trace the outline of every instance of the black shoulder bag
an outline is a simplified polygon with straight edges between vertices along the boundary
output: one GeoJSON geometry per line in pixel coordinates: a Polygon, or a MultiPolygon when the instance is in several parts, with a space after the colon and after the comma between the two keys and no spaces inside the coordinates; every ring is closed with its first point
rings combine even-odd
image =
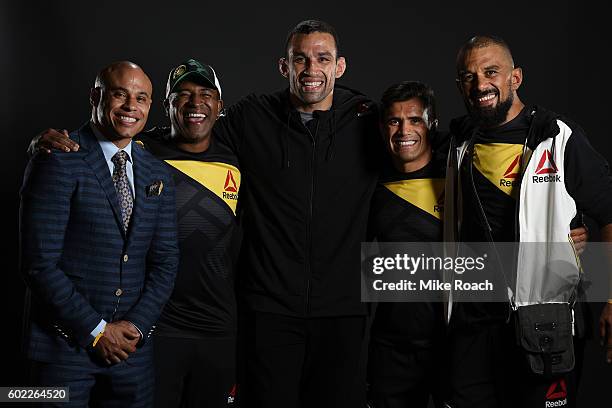
{"type": "Polygon", "coordinates": [[[569,303],[545,303],[518,307],[515,319],[517,342],[525,353],[528,364],[532,372],[550,378],[556,375],[570,372],[574,368],[575,360],[572,331],[573,313],[569,303]]]}

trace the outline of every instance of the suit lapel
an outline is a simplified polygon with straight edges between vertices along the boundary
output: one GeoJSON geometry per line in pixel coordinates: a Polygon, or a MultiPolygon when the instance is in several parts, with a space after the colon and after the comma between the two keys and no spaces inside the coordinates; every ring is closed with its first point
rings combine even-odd
{"type": "Polygon", "coordinates": [[[134,184],[135,194],[133,212],[128,231],[129,235],[131,235],[131,230],[139,224],[144,206],[144,202],[147,198],[145,185],[149,182],[151,166],[149,161],[144,160],[142,148],[136,143],[132,143],[132,154],[134,178],[134,184]]]}
{"type": "Polygon", "coordinates": [[[119,206],[116,190],[105,158],[101,148],[89,124],[81,128],[80,133],[80,143],[82,147],[88,150],[83,160],[90,166],[94,173],[111,206],[116,221],[123,237],[127,238],[122,224],[121,213],[119,206]]]}

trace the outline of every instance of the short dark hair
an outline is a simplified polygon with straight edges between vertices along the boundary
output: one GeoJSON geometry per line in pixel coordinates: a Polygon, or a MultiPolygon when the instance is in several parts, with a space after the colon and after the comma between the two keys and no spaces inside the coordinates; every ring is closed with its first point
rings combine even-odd
{"type": "Polygon", "coordinates": [[[384,116],[393,103],[405,101],[414,98],[419,98],[423,105],[424,112],[427,112],[429,123],[427,123],[429,129],[437,127],[437,115],[434,91],[431,87],[424,83],[419,81],[404,81],[399,83],[392,85],[385,90],[381,98],[381,112],[384,116]]]}
{"type": "Polygon", "coordinates": [[[285,43],[285,47],[283,52],[286,56],[291,41],[294,35],[299,34],[310,34],[316,32],[327,33],[331,35],[334,39],[336,51],[336,57],[340,56],[339,49],[340,51],[339,43],[339,39],[334,27],[323,21],[322,20],[310,20],[305,20],[300,22],[292,29],[288,32],[285,43]]]}
{"type": "Polygon", "coordinates": [[[505,40],[498,36],[494,35],[478,35],[470,38],[467,42],[463,44],[459,51],[457,55],[456,62],[456,68],[458,72],[463,68],[463,63],[465,56],[467,52],[477,48],[482,48],[487,47],[492,45],[496,45],[504,49],[507,53],[513,66],[514,64],[512,53],[509,46],[505,40]]]}

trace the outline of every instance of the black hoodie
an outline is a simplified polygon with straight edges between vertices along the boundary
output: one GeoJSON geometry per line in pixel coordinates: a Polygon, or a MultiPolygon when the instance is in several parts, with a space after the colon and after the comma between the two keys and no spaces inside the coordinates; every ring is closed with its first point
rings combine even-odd
{"type": "Polygon", "coordinates": [[[367,310],[360,300],[360,243],[365,240],[370,199],[376,185],[381,150],[374,104],[363,95],[343,87],[335,86],[332,108],[328,111],[314,111],[315,121],[306,126],[290,103],[288,90],[261,96],[250,95],[228,109],[227,117],[220,119],[215,127],[215,138],[228,145],[238,156],[243,177],[240,193],[240,220],[244,235],[238,269],[239,292],[252,310],[302,317],[361,315],[367,310]]]}

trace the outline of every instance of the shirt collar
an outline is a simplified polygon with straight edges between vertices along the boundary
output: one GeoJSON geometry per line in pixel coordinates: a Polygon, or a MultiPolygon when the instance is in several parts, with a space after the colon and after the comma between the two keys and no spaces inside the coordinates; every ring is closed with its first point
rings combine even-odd
{"type": "Polygon", "coordinates": [[[132,141],[130,141],[126,147],[122,149],[119,148],[102,134],[98,128],[94,123],[91,123],[91,127],[95,136],[97,138],[104,155],[107,162],[111,161],[112,157],[120,150],[124,150],[128,155],[128,160],[132,163],[131,153],[132,141]]]}

